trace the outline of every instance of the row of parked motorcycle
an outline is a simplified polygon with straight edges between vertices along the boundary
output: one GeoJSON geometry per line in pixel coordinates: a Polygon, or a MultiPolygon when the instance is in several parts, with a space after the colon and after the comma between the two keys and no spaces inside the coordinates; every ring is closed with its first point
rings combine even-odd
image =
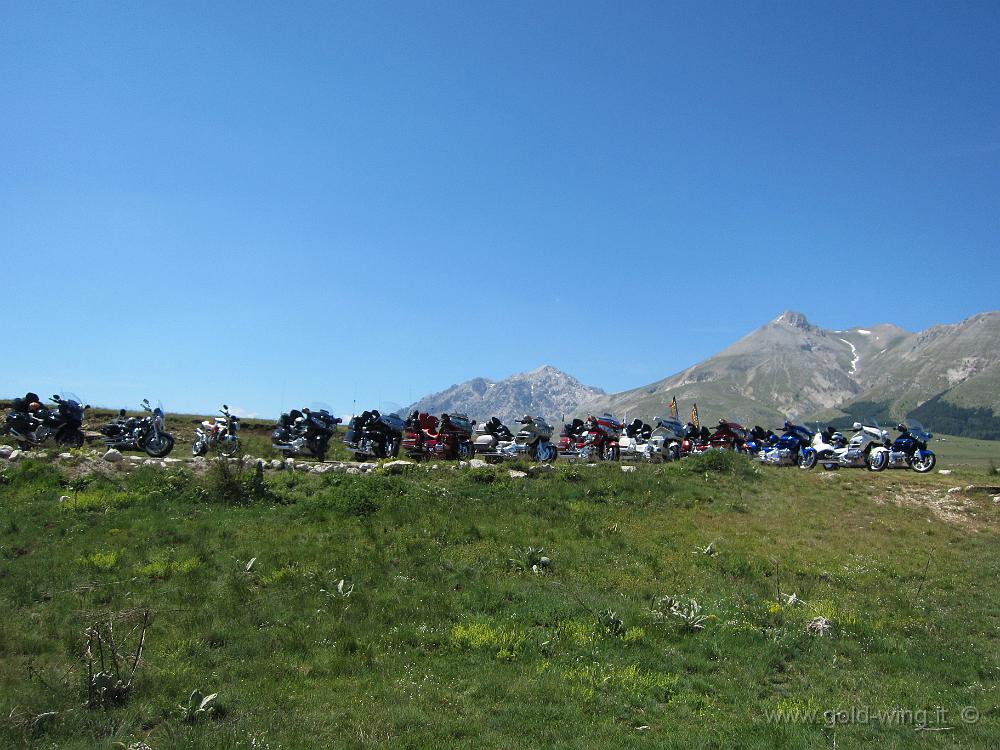
{"type": "MultiPolygon", "coordinates": [[[[553,440],[554,428],[541,416],[524,415],[513,431],[495,417],[479,423],[462,414],[446,413],[438,417],[414,410],[407,418],[370,409],[350,419],[343,442],[358,460],[397,457],[401,452],[411,459],[467,460],[477,456],[491,462],[520,458],[549,463],[560,457],[585,461],[643,460],[650,462],[670,461],[711,450],[732,450],[746,453],[771,466],[795,465],[803,469],[865,468],[877,472],[889,468],[909,468],[922,474],[933,470],[937,459],[928,446],[933,434],[915,420],[896,426],[899,433],[893,440],[875,419],[865,418],[853,424],[850,437],[832,428],[810,430],[807,426],[786,421],[778,432],[757,426],[749,429],[733,421],[720,420],[714,430],[682,422],[675,416],[657,417],[652,425],[638,419],[626,424],[607,414],[565,423],[557,440],[553,440]]],[[[75,448],[84,445],[82,426],[86,406],[72,394],[53,395],[51,405],[44,405],[36,394],[28,392],[23,399],[15,399],[3,425],[2,434],[12,435],[22,449],[52,443],[75,448]]],[[[271,435],[272,447],[285,456],[310,456],[323,461],[342,421],[325,409],[302,408],[282,414],[271,435]]],[[[174,436],[166,430],[164,408],[143,399],[141,416],[128,416],[125,409],[99,429],[105,445],[122,450],[139,450],[157,458],[166,456],[174,449],[174,436]]],[[[204,421],[196,428],[191,450],[195,457],[212,452],[231,457],[239,452],[240,419],[224,404],[218,417],[204,421]]]]}
{"type": "Polygon", "coordinates": [[[490,461],[519,458],[552,463],[559,457],[587,461],[643,460],[650,462],[670,461],[711,450],[731,450],[743,452],[768,465],[796,465],[805,470],[820,465],[829,471],[841,468],[865,468],[876,472],[891,468],[909,468],[922,474],[933,470],[937,457],[927,446],[933,435],[915,420],[897,426],[899,435],[893,439],[874,419],[866,418],[853,424],[850,437],[833,428],[810,430],[807,426],[786,421],[778,432],[757,426],[749,429],[733,421],[720,420],[713,431],[680,421],[677,417],[657,417],[654,425],[636,419],[626,424],[609,415],[594,416],[565,423],[557,441],[553,442],[554,428],[541,417],[527,415],[517,420],[518,428],[514,432],[495,417],[479,424],[460,414],[444,414],[439,418],[415,411],[405,421],[396,415],[384,415],[372,410],[352,419],[344,442],[358,459],[396,456],[401,448],[409,458],[469,459],[475,455],[490,461]]]}
{"type": "MultiPolygon", "coordinates": [[[[71,448],[81,447],[85,441],[83,426],[85,411],[91,407],[73,394],[52,395],[50,405],[45,405],[37,394],[30,392],[23,397],[14,400],[5,418],[0,434],[12,436],[19,447],[25,449],[55,445],[71,448]]],[[[166,415],[162,404],[153,405],[145,398],[140,405],[142,414],[130,417],[124,408],[115,417],[98,428],[106,447],[126,451],[141,451],[157,459],[171,454],[176,439],[166,428],[166,415]]],[[[272,447],[286,456],[310,455],[320,460],[325,459],[330,442],[342,420],[331,415],[328,410],[303,408],[282,415],[272,434],[272,447]]],[[[193,457],[217,453],[230,458],[240,451],[240,419],[230,412],[228,405],[223,404],[217,417],[203,421],[196,427],[191,447],[193,457]]]]}

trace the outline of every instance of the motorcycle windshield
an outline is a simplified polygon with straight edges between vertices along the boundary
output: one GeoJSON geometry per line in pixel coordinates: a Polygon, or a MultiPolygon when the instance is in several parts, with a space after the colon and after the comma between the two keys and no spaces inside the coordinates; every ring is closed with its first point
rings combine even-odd
{"type": "Polygon", "coordinates": [[[72,392],[64,392],[59,393],[59,406],[62,415],[76,421],[82,421],[84,414],[83,406],[84,402],[78,395],[72,392]]]}
{"type": "Polygon", "coordinates": [[[790,434],[801,440],[808,442],[811,440],[813,434],[809,429],[809,428],[803,425],[793,423],[785,430],[785,434],[790,434]]]}
{"type": "Polygon", "coordinates": [[[333,407],[324,402],[312,402],[309,407],[311,421],[318,428],[328,431],[335,431],[337,425],[341,420],[334,416],[333,407]]]}
{"type": "Polygon", "coordinates": [[[866,417],[862,417],[858,420],[863,427],[868,427],[877,430],[881,431],[881,426],[877,419],[869,416],[864,416],[866,417]]]}
{"type": "Polygon", "coordinates": [[[329,403],[318,401],[314,401],[309,406],[310,411],[314,417],[318,417],[322,421],[331,425],[335,423],[338,418],[334,416],[336,413],[334,409],[329,403]]]}
{"type": "Polygon", "coordinates": [[[919,440],[926,442],[932,437],[931,433],[921,422],[914,420],[908,420],[905,424],[907,427],[910,434],[919,440]]]}

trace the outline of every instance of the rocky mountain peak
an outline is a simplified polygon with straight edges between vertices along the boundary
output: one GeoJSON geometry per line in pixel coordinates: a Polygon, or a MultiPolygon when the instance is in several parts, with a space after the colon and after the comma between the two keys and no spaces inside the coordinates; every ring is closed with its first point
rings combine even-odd
{"type": "Polygon", "coordinates": [[[786,310],[771,323],[774,325],[781,325],[806,330],[810,330],[812,326],[803,314],[792,310],[786,310]]]}
{"type": "Polygon", "coordinates": [[[428,396],[407,408],[436,413],[455,411],[463,412],[476,419],[487,419],[495,415],[506,423],[525,414],[539,415],[547,418],[554,423],[564,415],[573,413],[582,402],[604,395],[603,390],[581,384],[577,379],[550,365],[544,365],[531,371],[515,374],[498,382],[478,377],[428,396]]]}

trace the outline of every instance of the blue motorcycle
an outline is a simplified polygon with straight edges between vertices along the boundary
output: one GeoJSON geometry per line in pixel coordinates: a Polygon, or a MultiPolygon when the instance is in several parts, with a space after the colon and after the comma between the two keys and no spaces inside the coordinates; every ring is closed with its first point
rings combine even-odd
{"type": "Polygon", "coordinates": [[[884,468],[902,469],[910,468],[919,473],[928,473],[933,469],[936,463],[936,456],[927,446],[933,435],[920,423],[914,420],[908,420],[908,424],[899,424],[896,429],[901,433],[888,448],[877,449],[879,453],[885,453],[885,458],[879,457],[879,463],[884,468]]]}
{"type": "Polygon", "coordinates": [[[782,428],[783,434],[774,439],[770,444],[766,444],[758,454],[758,458],[762,463],[775,466],[797,465],[800,469],[807,470],[812,469],[817,464],[817,454],[812,445],[813,433],[804,427],[786,421],[782,428]]]}

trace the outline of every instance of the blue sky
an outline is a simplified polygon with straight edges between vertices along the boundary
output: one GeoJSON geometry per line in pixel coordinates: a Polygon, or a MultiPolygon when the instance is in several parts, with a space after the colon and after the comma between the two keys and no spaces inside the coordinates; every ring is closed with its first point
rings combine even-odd
{"type": "Polygon", "coordinates": [[[699,361],[790,307],[833,329],[891,321],[913,330],[997,308],[1000,267],[1000,4],[994,2],[386,3],[14,3],[3,0],[0,30],[0,254],[4,278],[6,359],[0,371],[0,392],[74,390],[95,404],[129,405],[148,395],[175,410],[212,410],[223,401],[263,416],[320,399],[339,411],[413,399],[477,375],[497,378],[548,363],[611,392],[651,382],[699,361]]]}

